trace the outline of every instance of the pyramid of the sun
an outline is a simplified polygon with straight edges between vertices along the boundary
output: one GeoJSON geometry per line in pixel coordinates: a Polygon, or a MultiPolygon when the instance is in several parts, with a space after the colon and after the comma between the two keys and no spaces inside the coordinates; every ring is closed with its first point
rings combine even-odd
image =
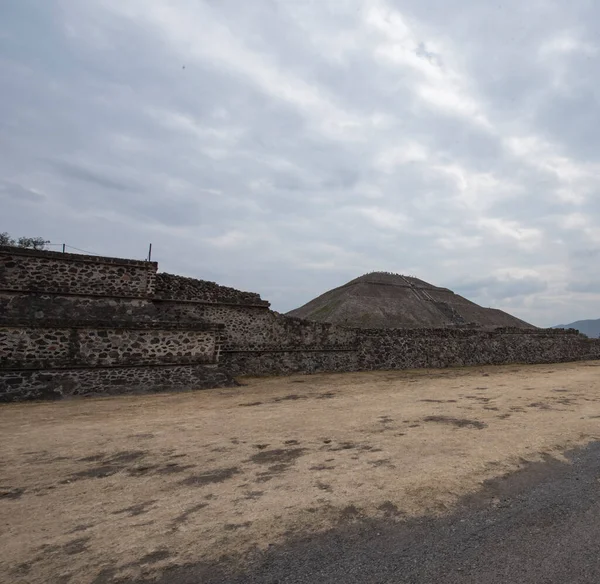
{"type": "Polygon", "coordinates": [[[410,328],[472,327],[490,328],[503,327],[536,328],[531,325],[501,310],[481,307],[446,288],[437,287],[416,278],[382,272],[374,272],[355,279],[344,285],[326,292],[304,305],[288,313],[288,315],[315,321],[328,322],[348,327],[365,328],[410,328]]]}

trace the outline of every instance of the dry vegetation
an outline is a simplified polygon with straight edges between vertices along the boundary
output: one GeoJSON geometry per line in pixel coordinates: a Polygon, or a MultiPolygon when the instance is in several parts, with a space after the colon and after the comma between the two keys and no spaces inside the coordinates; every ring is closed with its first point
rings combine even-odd
{"type": "Polygon", "coordinates": [[[234,567],[251,549],[263,548],[293,533],[324,529],[341,521],[359,521],[364,517],[386,517],[400,521],[402,516],[445,512],[464,494],[476,490],[483,480],[514,470],[525,462],[550,454],[557,457],[566,448],[600,437],[600,361],[575,364],[323,375],[244,380],[245,387],[178,394],[78,400],[57,403],[8,405],[0,408],[0,523],[3,533],[0,554],[0,581],[8,583],[107,583],[118,577],[133,577],[162,570],[168,565],[217,560],[234,567]]]}

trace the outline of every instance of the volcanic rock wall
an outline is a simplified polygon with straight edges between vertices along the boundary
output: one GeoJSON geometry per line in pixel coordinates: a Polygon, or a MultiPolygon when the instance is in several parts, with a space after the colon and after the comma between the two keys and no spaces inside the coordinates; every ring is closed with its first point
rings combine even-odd
{"type": "Polygon", "coordinates": [[[83,395],[189,389],[234,385],[233,375],[299,373],[517,363],[543,363],[600,358],[600,342],[571,331],[548,329],[498,329],[491,331],[460,329],[352,329],[285,316],[272,311],[261,296],[194,279],[158,273],[156,263],[0,247],[0,401],[83,395]]]}
{"type": "Polygon", "coordinates": [[[156,263],[0,247],[0,401],[86,395],[210,387],[234,384],[233,378],[217,367],[223,326],[202,321],[175,321],[158,317],[153,301],[157,267],[156,263]]]}
{"type": "Polygon", "coordinates": [[[157,266],[156,262],[143,262],[132,260],[50,252],[41,252],[34,250],[0,246],[0,290],[21,292],[66,293],[70,295],[104,296],[142,298],[153,297],[157,266]]]}
{"type": "Polygon", "coordinates": [[[499,328],[493,331],[458,329],[372,329],[360,331],[358,368],[362,370],[428,368],[519,363],[528,364],[574,361],[586,359],[600,359],[600,343],[595,339],[589,339],[573,330],[553,329],[541,329],[499,328]]]}

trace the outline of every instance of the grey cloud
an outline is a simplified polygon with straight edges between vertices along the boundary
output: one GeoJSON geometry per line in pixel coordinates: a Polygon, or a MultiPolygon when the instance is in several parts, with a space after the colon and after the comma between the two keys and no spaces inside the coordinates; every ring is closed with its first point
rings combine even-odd
{"type": "Polygon", "coordinates": [[[5,199],[7,202],[11,200],[34,202],[40,202],[45,198],[41,194],[14,182],[4,180],[0,180],[0,199],[5,199]]]}
{"type": "Polygon", "coordinates": [[[573,292],[588,293],[596,294],[600,293],[600,280],[594,280],[590,281],[582,281],[570,282],[567,287],[568,290],[573,292]]]}
{"type": "Polygon", "coordinates": [[[26,190],[1,190],[4,218],[19,231],[32,231],[101,253],[142,256],[149,240],[154,242],[162,268],[260,292],[284,312],[372,268],[411,273],[485,303],[496,303],[537,324],[571,322],[575,311],[594,308],[594,301],[577,298],[585,291],[569,287],[595,258],[594,230],[600,233],[600,181],[579,176],[584,164],[600,164],[594,127],[600,112],[595,101],[599,55],[576,53],[545,60],[539,56],[542,44],[567,32],[590,42],[598,9],[582,1],[568,7],[532,5],[513,0],[497,5],[468,2],[387,0],[388,12],[398,11],[416,40],[411,53],[395,61],[383,58],[377,48],[391,41],[368,22],[371,8],[382,3],[253,2],[163,3],[182,28],[171,32],[168,19],[153,19],[154,2],[106,0],[66,0],[59,5],[23,0],[12,5],[3,23],[1,74],[7,81],[0,96],[0,178],[26,190]],[[189,35],[189,24],[211,31],[224,26],[243,49],[233,62],[226,62],[228,45],[211,45],[210,35],[189,35]],[[561,227],[561,217],[579,212],[589,222],[588,229],[561,227]],[[469,100],[486,115],[491,127],[476,122],[462,108],[469,100]],[[513,137],[533,138],[522,155],[509,151],[513,137]],[[559,189],[571,189],[587,196],[578,204],[559,198],[559,189]],[[559,178],[552,168],[557,159],[568,161],[567,174],[559,178]],[[27,193],[45,193],[23,215],[27,193]],[[429,102],[419,93],[428,82],[437,92],[429,102]],[[398,155],[385,169],[376,161],[398,155]],[[505,273],[538,275],[510,278],[505,273]]]}
{"type": "Polygon", "coordinates": [[[454,291],[468,297],[487,297],[499,300],[511,299],[517,297],[529,295],[544,291],[548,288],[548,284],[543,280],[532,277],[502,279],[495,277],[488,277],[465,282],[461,281],[454,283],[454,291]]]}
{"type": "Polygon", "coordinates": [[[57,161],[52,164],[60,174],[68,178],[72,178],[86,183],[106,189],[122,192],[126,192],[135,190],[134,186],[123,181],[106,176],[106,172],[104,173],[63,161],[59,162],[57,161]]]}
{"type": "Polygon", "coordinates": [[[546,128],[548,132],[557,137],[566,144],[574,155],[583,161],[594,162],[600,149],[600,136],[597,129],[600,125],[600,111],[597,107],[598,103],[597,88],[592,81],[596,74],[595,63],[586,71],[580,73],[588,79],[588,87],[578,88],[573,88],[571,93],[564,95],[559,94],[551,97],[539,105],[536,111],[537,124],[546,128]],[[568,116],[563,115],[566,111],[570,112],[568,116]]]}
{"type": "Polygon", "coordinates": [[[585,262],[589,260],[593,260],[600,256],[600,247],[587,247],[589,248],[574,249],[570,251],[570,255],[573,260],[581,260],[585,262]]]}

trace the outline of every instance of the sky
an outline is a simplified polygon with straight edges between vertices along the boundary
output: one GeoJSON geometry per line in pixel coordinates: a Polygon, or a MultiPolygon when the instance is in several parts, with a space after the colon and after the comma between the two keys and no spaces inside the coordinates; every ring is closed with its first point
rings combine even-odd
{"type": "Polygon", "coordinates": [[[19,236],[44,236],[58,249],[61,243],[98,254],[143,259],[151,242],[159,269],[259,293],[282,313],[364,273],[380,269],[410,275],[453,290],[482,305],[500,308],[540,327],[600,316],[600,6],[590,1],[504,0],[489,2],[455,0],[0,0],[0,230],[19,236]]]}

